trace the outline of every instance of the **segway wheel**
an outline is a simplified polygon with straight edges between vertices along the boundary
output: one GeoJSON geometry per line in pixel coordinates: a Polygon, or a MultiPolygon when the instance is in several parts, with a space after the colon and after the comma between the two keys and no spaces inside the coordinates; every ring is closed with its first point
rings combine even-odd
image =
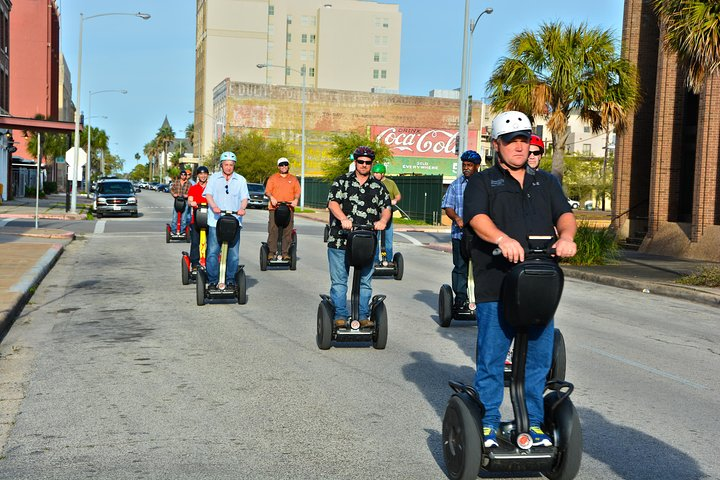
{"type": "Polygon", "coordinates": [[[166,228],[166,243],[170,243],[170,239],[171,235],[169,226],[167,227],[166,228]]]}
{"type": "Polygon", "coordinates": [[[189,278],[190,274],[187,263],[186,262],[184,257],[182,257],[181,260],[181,274],[182,284],[184,285],[188,285],[189,283],[189,278]]]}
{"type": "Polygon", "coordinates": [[[371,318],[375,324],[372,339],[374,349],[385,349],[387,343],[388,331],[387,311],[384,303],[379,303],[373,309],[371,313],[371,318]]]}
{"type": "Polygon", "coordinates": [[[239,269],[236,275],[236,285],[237,291],[236,296],[239,304],[243,305],[247,303],[246,280],[246,276],[244,270],[239,269]]]}
{"type": "Polygon", "coordinates": [[[473,404],[471,400],[462,398],[454,394],[449,401],[443,419],[442,437],[443,443],[443,454],[446,467],[448,471],[448,476],[453,480],[473,480],[477,478],[481,464],[481,445],[482,439],[479,407],[473,404]]]}
{"type": "Polygon", "coordinates": [[[196,298],[198,306],[202,306],[205,304],[206,284],[206,274],[204,270],[198,269],[196,280],[196,298]]]}
{"type": "Polygon", "coordinates": [[[294,228],[291,235],[291,244],[296,245],[297,245],[297,234],[294,228]]]}
{"type": "Polygon", "coordinates": [[[401,253],[396,253],[393,257],[393,261],[395,265],[394,276],[394,280],[402,280],[404,271],[404,262],[403,257],[401,253]]]}
{"type": "Polygon", "coordinates": [[[290,270],[296,270],[297,265],[297,256],[296,245],[292,244],[289,249],[290,262],[289,266],[290,270]]]}
{"type": "Polygon", "coordinates": [[[185,239],[186,243],[191,243],[190,231],[190,227],[188,226],[186,226],[185,235],[185,239]]]}
{"type": "Polygon", "coordinates": [[[262,244],[260,250],[260,270],[262,271],[266,271],[268,266],[268,261],[269,249],[266,244],[262,244]]]}
{"type": "Polygon", "coordinates": [[[580,468],[583,449],[583,443],[582,432],[578,414],[570,399],[565,400],[552,412],[550,408],[560,397],[559,392],[553,391],[544,396],[545,414],[546,422],[551,417],[554,429],[555,445],[559,451],[557,456],[558,461],[551,471],[542,473],[551,480],[569,480],[575,478],[580,468]]]}
{"type": "Polygon", "coordinates": [[[554,333],[553,355],[551,368],[548,373],[547,380],[557,380],[564,381],[566,373],[566,352],[564,338],[560,330],[555,328],[554,333]]]}
{"type": "Polygon", "coordinates": [[[438,300],[438,314],[441,327],[447,328],[451,325],[453,313],[452,315],[453,293],[452,289],[448,284],[443,284],[440,290],[438,300]]]}
{"type": "Polygon", "coordinates": [[[331,347],[332,333],[332,316],[330,310],[323,301],[319,305],[317,315],[317,327],[316,342],[318,347],[322,350],[326,350],[331,347]]]}

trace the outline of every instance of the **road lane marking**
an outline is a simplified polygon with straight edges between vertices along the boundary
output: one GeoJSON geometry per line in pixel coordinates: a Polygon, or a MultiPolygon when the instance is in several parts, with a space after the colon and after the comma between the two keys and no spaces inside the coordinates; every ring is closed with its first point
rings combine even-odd
{"type": "Polygon", "coordinates": [[[655,368],[611,353],[585,345],[579,345],[580,347],[602,356],[618,361],[627,365],[633,366],[654,374],[700,390],[705,390],[709,388],[704,385],[696,383],[674,374],[660,370],[655,368]]]}
{"type": "Polygon", "coordinates": [[[0,219],[0,228],[6,226],[6,225],[16,219],[14,218],[3,218],[5,219],[0,219]]]}
{"type": "Polygon", "coordinates": [[[423,246],[422,242],[418,241],[418,240],[411,236],[401,232],[395,231],[394,234],[406,239],[412,243],[414,245],[419,246],[423,246]]]}
{"type": "Polygon", "coordinates": [[[105,220],[98,220],[95,225],[94,232],[92,233],[96,234],[100,234],[104,233],[106,222],[105,220]]]}

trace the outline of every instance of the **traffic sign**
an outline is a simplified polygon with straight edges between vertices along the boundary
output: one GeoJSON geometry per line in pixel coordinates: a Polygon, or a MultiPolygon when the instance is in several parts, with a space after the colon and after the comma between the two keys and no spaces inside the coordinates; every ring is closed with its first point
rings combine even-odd
{"type": "MultiPolygon", "coordinates": [[[[74,164],[75,156],[75,148],[73,147],[66,152],[65,157],[65,161],[68,166],[68,180],[75,180],[74,164]]],[[[83,179],[82,178],[82,167],[86,164],[87,160],[87,155],[85,151],[81,148],[79,149],[78,162],[79,180],[83,179]]]]}

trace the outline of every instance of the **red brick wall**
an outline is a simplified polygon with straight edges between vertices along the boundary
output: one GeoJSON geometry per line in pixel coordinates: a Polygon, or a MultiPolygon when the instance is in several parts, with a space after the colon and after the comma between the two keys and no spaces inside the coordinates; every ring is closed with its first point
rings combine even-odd
{"type": "Polygon", "coordinates": [[[720,224],[718,220],[718,166],[720,155],[720,75],[716,74],[707,81],[700,98],[700,105],[698,135],[695,176],[694,202],[691,238],[693,242],[699,241],[708,226],[715,224],[720,224]]]}

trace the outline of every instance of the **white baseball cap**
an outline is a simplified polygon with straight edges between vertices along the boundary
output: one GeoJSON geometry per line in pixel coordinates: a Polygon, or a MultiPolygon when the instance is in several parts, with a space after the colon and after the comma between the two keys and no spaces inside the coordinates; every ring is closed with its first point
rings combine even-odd
{"type": "Polygon", "coordinates": [[[278,166],[282,163],[288,163],[289,165],[289,160],[287,158],[283,157],[282,157],[277,160],[277,164],[278,166]]]}

